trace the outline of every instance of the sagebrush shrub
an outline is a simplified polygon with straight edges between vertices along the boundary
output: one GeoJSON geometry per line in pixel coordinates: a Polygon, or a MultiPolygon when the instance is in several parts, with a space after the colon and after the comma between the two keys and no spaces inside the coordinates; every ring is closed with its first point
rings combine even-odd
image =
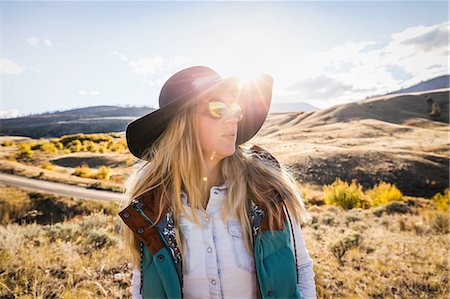
{"type": "Polygon", "coordinates": [[[329,213],[326,213],[322,215],[321,220],[322,223],[328,225],[332,225],[334,223],[334,219],[335,219],[334,215],[333,215],[329,213]]]}
{"type": "Polygon", "coordinates": [[[392,201],[385,205],[377,208],[372,211],[373,213],[374,214],[378,217],[382,216],[383,212],[389,215],[398,214],[402,214],[411,213],[412,211],[411,209],[406,203],[397,201],[392,201]]]}
{"type": "Polygon", "coordinates": [[[441,234],[445,234],[449,233],[450,230],[449,225],[449,216],[447,213],[443,213],[439,212],[434,215],[430,220],[430,225],[431,227],[436,233],[441,234]]]}
{"type": "Polygon", "coordinates": [[[329,246],[333,254],[337,259],[340,264],[344,263],[343,262],[342,259],[346,252],[350,249],[354,247],[356,247],[360,245],[362,241],[362,235],[357,232],[351,232],[337,240],[329,246]]]}
{"type": "Polygon", "coordinates": [[[43,228],[51,242],[53,242],[59,239],[59,240],[67,242],[74,242],[78,241],[83,234],[83,230],[81,228],[78,224],[70,223],[57,223],[53,225],[45,225],[43,228]]]}
{"type": "Polygon", "coordinates": [[[103,228],[99,228],[101,229],[93,230],[88,230],[86,233],[86,245],[90,245],[94,249],[100,249],[104,247],[116,245],[118,243],[118,239],[105,229],[103,228]]]}

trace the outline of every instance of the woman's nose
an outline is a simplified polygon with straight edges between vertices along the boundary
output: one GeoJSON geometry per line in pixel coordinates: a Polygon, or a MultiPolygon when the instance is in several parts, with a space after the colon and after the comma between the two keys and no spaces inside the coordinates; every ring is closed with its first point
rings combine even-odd
{"type": "Polygon", "coordinates": [[[238,116],[235,114],[231,113],[227,113],[226,117],[225,118],[225,122],[228,123],[236,123],[240,121],[239,116],[238,116]]]}

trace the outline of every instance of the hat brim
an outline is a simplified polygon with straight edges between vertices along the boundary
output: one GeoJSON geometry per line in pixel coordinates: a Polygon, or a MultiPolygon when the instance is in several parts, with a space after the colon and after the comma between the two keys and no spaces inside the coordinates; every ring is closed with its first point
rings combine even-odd
{"type": "Polygon", "coordinates": [[[269,112],[272,96],[273,80],[271,76],[264,74],[254,80],[252,80],[243,85],[240,94],[240,100],[243,110],[243,118],[238,124],[238,131],[236,143],[238,145],[245,143],[253,137],[260,129],[265,121],[269,112]]]}
{"type": "MultiPolygon", "coordinates": [[[[240,90],[239,98],[243,111],[243,118],[238,124],[238,131],[236,145],[243,144],[253,137],[261,128],[268,114],[271,102],[273,81],[272,77],[268,75],[262,75],[258,79],[250,81],[244,84],[240,90]]],[[[163,107],[133,121],[127,125],[126,132],[126,138],[128,147],[131,153],[142,160],[145,152],[162,134],[179,109],[180,103],[184,101],[181,98],[168,104],[163,107]]],[[[203,90],[201,94],[193,94],[185,95],[188,97],[197,97],[202,94],[211,92],[213,93],[222,89],[235,86],[239,81],[239,77],[227,77],[216,81],[214,85],[207,90],[203,90]]]]}

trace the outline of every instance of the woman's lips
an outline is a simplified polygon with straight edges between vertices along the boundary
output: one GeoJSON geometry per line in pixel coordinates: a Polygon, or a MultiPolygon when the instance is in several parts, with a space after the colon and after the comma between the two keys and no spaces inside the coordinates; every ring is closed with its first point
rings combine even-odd
{"type": "Polygon", "coordinates": [[[228,139],[233,139],[237,136],[233,134],[231,135],[221,135],[224,137],[228,139]]]}

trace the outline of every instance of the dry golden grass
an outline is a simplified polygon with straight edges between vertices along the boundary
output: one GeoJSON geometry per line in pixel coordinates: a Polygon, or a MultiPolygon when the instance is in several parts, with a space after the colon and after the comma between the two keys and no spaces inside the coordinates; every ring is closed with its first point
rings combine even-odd
{"type": "MultiPolygon", "coordinates": [[[[408,212],[403,214],[396,210],[376,216],[373,209],[355,209],[347,210],[334,206],[308,206],[314,219],[302,228],[307,248],[313,260],[318,298],[445,298],[449,290],[447,255],[449,251],[448,234],[432,227],[433,220],[441,213],[427,200],[413,200],[409,197],[408,212]],[[347,248],[339,261],[333,253],[332,246],[352,234],[359,234],[360,241],[347,248]]],[[[92,202],[83,201],[88,213],[75,215],[65,221],[50,225],[10,223],[0,227],[0,298],[131,298],[131,265],[124,250],[121,238],[122,223],[117,215],[118,203],[92,202]]],[[[4,199],[20,198],[24,201],[31,196],[27,193],[15,188],[2,186],[0,192],[4,199]]],[[[71,204],[73,200],[41,194],[66,205],[69,211],[80,204],[71,204]]]]}
{"type": "MultiPolygon", "coordinates": [[[[25,224],[22,218],[22,224],[16,223],[10,223],[0,226],[0,298],[129,298],[130,274],[129,264],[122,248],[120,237],[122,227],[121,220],[117,217],[118,207],[117,203],[75,201],[65,198],[42,194],[43,197],[47,197],[65,206],[65,212],[78,208],[89,209],[93,212],[75,215],[63,222],[41,225],[36,222],[25,224]]],[[[2,186],[0,190],[1,196],[0,206],[10,199],[19,197],[24,201],[29,201],[29,197],[25,192],[15,188],[2,186]]],[[[45,214],[50,212],[44,208],[36,212],[45,214]]],[[[22,216],[28,211],[20,211],[22,216]]]]}
{"type": "Polygon", "coordinates": [[[304,227],[303,232],[308,249],[315,263],[317,293],[319,298],[446,298],[449,290],[449,283],[448,252],[449,248],[448,239],[449,235],[433,230],[429,223],[439,213],[431,206],[420,208],[411,207],[411,213],[375,216],[371,210],[356,209],[348,211],[332,206],[310,207],[316,223],[304,227]],[[342,263],[334,256],[330,246],[354,231],[363,237],[359,245],[348,249],[342,259],[342,263]]]}

